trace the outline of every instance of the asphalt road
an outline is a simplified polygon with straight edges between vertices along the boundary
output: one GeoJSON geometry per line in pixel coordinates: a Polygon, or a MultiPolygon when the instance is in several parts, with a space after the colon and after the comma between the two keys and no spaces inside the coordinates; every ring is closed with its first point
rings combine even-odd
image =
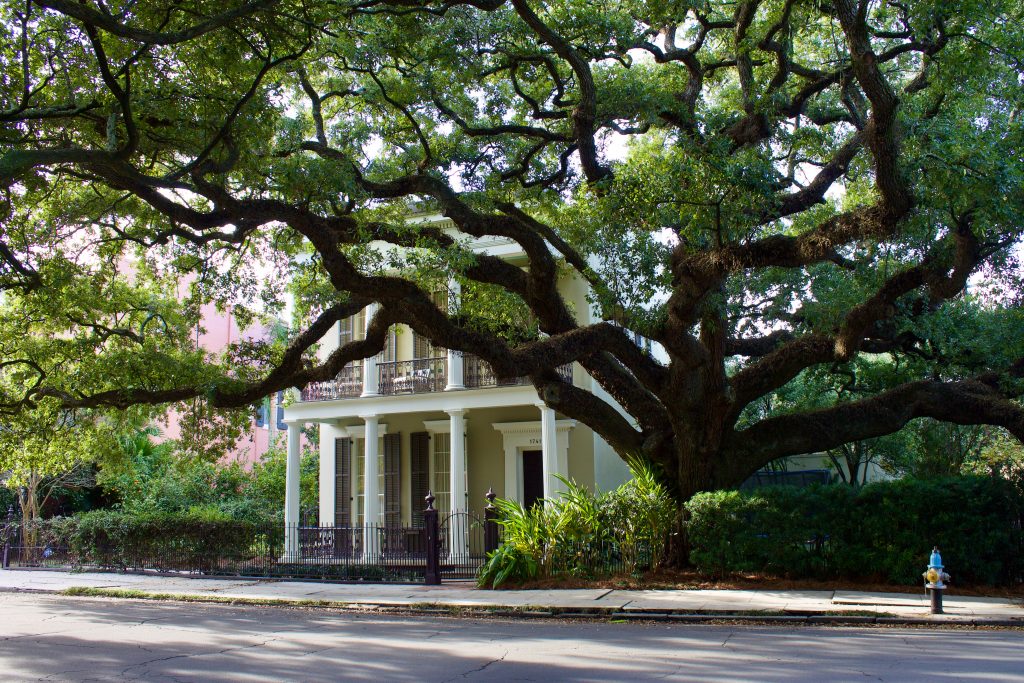
{"type": "Polygon", "coordinates": [[[663,679],[713,681],[1024,681],[1024,632],[1002,631],[723,626],[672,624],[606,623],[367,615],[325,610],[185,604],[0,593],[0,680],[237,681],[267,680],[442,681],[638,681],[663,679]]]}

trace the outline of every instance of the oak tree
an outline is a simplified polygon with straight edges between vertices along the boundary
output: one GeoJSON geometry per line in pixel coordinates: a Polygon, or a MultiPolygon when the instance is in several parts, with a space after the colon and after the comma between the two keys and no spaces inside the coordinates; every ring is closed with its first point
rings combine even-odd
{"type": "Polygon", "coordinates": [[[215,410],[247,407],[274,391],[333,378],[346,363],[380,352],[390,325],[407,324],[435,345],[478,355],[501,377],[528,376],[547,405],[592,427],[621,454],[639,453],[658,466],[679,495],[736,484],[770,460],[891,434],[917,418],[999,426],[1024,439],[1019,265],[1013,252],[1021,235],[1023,7],[1019,1],[870,0],[547,0],[2,0],[0,52],[0,286],[4,291],[2,410],[11,415],[49,403],[69,412],[199,400],[215,410]],[[295,297],[295,327],[284,343],[236,343],[223,358],[201,353],[194,335],[204,306],[229,306],[244,321],[283,309],[286,290],[295,297]],[[804,409],[774,410],[764,401],[810,371],[842,374],[866,359],[893,367],[883,382],[804,409]],[[368,336],[317,360],[315,346],[333,324],[377,303],[368,336]],[[585,324],[556,288],[569,275],[587,282],[598,322],[585,324]],[[512,239],[527,256],[522,264],[471,252],[467,238],[512,239]],[[458,234],[406,220],[411,207],[430,206],[455,222],[458,234]],[[464,303],[441,310],[431,292],[452,274],[463,284],[464,303]],[[572,360],[587,370],[603,392],[567,384],[553,368],[572,360]],[[664,356],[644,352],[633,332],[656,342],[664,356]],[[1002,289],[991,296],[965,295],[968,284],[1002,289]],[[981,314],[998,317],[998,326],[974,324],[981,314]]]}

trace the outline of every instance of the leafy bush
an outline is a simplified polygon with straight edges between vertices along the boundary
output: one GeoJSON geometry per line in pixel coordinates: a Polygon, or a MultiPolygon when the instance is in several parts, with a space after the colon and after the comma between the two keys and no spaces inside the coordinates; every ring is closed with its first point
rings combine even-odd
{"type": "Polygon", "coordinates": [[[499,499],[494,502],[499,511],[498,522],[504,529],[502,546],[487,559],[478,576],[478,585],[498,587],[508,581],[521,582],[558,575],[593,576],[618,571],[631,573],[643,568],[655,568],[664,558],[667,541],[673,530],[678,511],[673,500],[648,465],[636,460],[629,464],[634,478],[613,491],[598,495],[563,477],[566,490],[555,499],[526,508],[517,502],[499,499]]]}
{"type": "Polygon", "coordinates": [[[224,511],[208,508],[197,508],[183,513],[127,513],[111,510],[94,511],[73,517],[51,519],[40,524],[42,545],[63,548],[74,565],[122,569],[149,569],[214,572],[261,561],[280,554],[283,548],[283,526],[272,520],[261,522],[231,519],[224,511]]]}
{"type": "Polygon", "coordinates": [[[800,489],[788,487],[769,488],[745,493],[730,491],[698,494],[685,504],[691,562],[703,573],[719,576],[738,571],[755,571],[791,577],[846,578],[882,580],[907,584],[919,582],[933,544],[938,546],[953,578],[962,583],[1007,584],[1020,580],[1024,565],[1020,523],[1024,507],[1024,495],[1005,480],[985,477],[963,477],[937,480],[901,480],[873,483],[858,490],[841,484],[800,489]]]}
{"type": "Polygon", "coordinates": [[[18,505],[16,492],[4,486],[0,486],[0,518],[6,517],[8,510],[10,510],[15,514],[19,514],[18,505]]]}
{"type": "MultiPolygon", "coordinates": [[[[195,509],[221,510],[228,518],[258,522],[270,516],[281,516],[285,494],[286,454],[281,448],[271,448],[249,471],[239,463],[211,462],[177,453],[172,442],[155,443],[155,430],[144,430],[122,440],[124,455],[122,462],[101,471],[101,482],[120,502],[119,507],[124,511],[143,516],[153,512],[182,513],[195,509]]],[[[303,507],[315,506],[318,499],[318,451],[313,449],[302,455],[300,481],[301,503],[303,507]]]]}
{"type": "Polygon", "coordinates": [[[489,586],[497,588],[510,580],[521,582],[536,579],[539,573],[539,566],[533,554],[522,549],[517,545],[506,541],[495,551],[489,556],[488,560],[481,568],[477,583],[482,587],[489,586]]]}

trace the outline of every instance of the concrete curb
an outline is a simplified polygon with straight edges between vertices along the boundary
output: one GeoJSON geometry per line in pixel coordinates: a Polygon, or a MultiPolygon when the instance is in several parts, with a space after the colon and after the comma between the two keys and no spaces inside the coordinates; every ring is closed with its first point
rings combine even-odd
{"type": "Polygon", "coordinates": [[[473,618],[496,618],[578,620],[620,622],[719,623],[748,623],[754,625],[861,626],[909,626],[933,628],[956,627],[991,627],[1024,629],[1024,619],[976,618],[961,618],[951,615],[935,618],[894,616],[881,610],[876,615],[854,614],[849,615],[816,613],[737,612],[708,610],[697,612],[674,610],[633,608],[627,611],[611,608],[595,607],[586,611],[535,606],[524,609],[511,608],[504,605],[480,605],[466,606],[439,604],[388,604],[384,601],[366,602],[337,602],[282,598],[270,599],[200,593],[165,593],[141,590],[126,591],[115,589],[87,588],[81,593],[69,592],[74,590],[33,589],[0,589],[0,592],[47,594],[81,597],[179,602],[195,602],[211,604],[328,609],[368,613],[447,616],[459,616],[473,618]]]}
{"type": "Polygon", "coordinates": [[[844,591],[634,590],[596,589],[483,591],[469,584],[443,587],[362,585],[248,579],[232,577],[150,576],[145,574],[46,572],[0,572],[0,592],[15,592],[263,606],[349,610],[353,613],[448,615],[472,618],[556,619],[585,621],[701,623],[705,622],[827,626],[834,625],[881,627],[992,627],[1024,629],[1024,607],[1019,600],[1000,598],[958,598],[945,615],[930,615],[919,595],[844,591]]]}

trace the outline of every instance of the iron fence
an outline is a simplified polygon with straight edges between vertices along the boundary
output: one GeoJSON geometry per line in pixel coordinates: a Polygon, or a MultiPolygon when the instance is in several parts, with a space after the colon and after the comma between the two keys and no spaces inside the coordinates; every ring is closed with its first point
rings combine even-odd
{"type": "Polygon", "coordinates": [[[375,525],[351,526],[284,525],[275,523],[205,522],[158,528],[143,524],[135,528],[102,528],[76,529],[69,519],[28,524],[8,523],[2,529],[3,567],[91,569],[137,572],[153,571],[202,575],[388,582],[418,582],[473,578],[498,540],[495,523],[491,548],[486,545],[485,523],[471,514],[456,512],[439,521],[437,510],[428,509],[423,527],[402,527],[375,525]]]}
{"type": "Polygon", "coordinates": [[[644,540],[610,538],[581,541],[565,541],[549,545],[540,560],[542,576],[566,576],[578,578],[595,578],[627,574],[635,574],[644,572],[653,568],[658,560],[657,553],[663,552],[663,548],[644,540]]]}
{"type": "Polygon", "coordinates": [[[454,579],[470,579],[475,577],[480,567],[486,560],[488,549],[486,545],[484,521],[469,512],[454,512],[446,515],[440,523],[439,533],[440,543],[440,564],[442,577],[454,579]]]}

